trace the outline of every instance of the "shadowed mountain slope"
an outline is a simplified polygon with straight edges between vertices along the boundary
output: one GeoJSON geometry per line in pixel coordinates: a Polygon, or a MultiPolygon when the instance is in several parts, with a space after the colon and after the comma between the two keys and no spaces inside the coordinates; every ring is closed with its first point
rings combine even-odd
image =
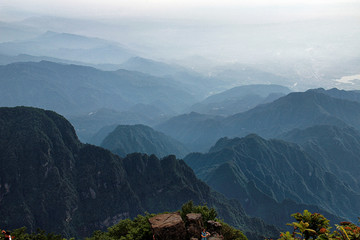
{"type": "Polygon", "coordinates": [[[324,94],[318,93],[311,91],[303,92],[291,93],[277,100],[272,103],[259,106],[242,114],[236,114],[224,120],[223,123],[228,133],[236,135],[250,133],[256,133],[265,137],[272,137],[295,128],[304,128],[315,125],[322,124],[326,124],[340,126],[344,126],[349,125],[354,127],[360,129],[360,103],[339,99],[333,98],[324,94]]]}
{"type": "Polygon", "coordinates": [[[326,167],[356,190],[360,192],[360,135],[359,131],[353,128],[349,127],[342,128],[334,126],[324,125],[319,125],[310,127],[303,130],[295,129],[278,137],[284,140],[297,143],[303,147],[305,151],[315,159],[317,159],[322,165],[326,167]]]}
{"type": "Polygon", "coordinates": [[[346,100],[360,102],[360,91],[358,90],[342,90],[335,88],[330,89],[326,90],[322,88],[317,88],[319,89],[315,89],[311,90],[313,91],[325,94],[332,97],[346,100]]]}
{"type": "Polygon", "coordinates": [[[116,223],[121,219],[132,217],[147,211],[152,213],[177,210],[184,203],[192,199],[196,204],[205,203],[216,208],[220,216],[231,225],[241,228],[244,232],[248,232],[255,239],[260,239],[266,236],[274,236],[278,234],[276,228],[265,224],[261,220],[247,217],[239,202],[232,200],[228,200],[222,195],[213,191],[203,182],[197,179],[192,170],[182,161],[170,156],[160,160],[154,155],[149,156],[136,153],[129,155],[125,158],[121,158],[102,148],[80,143],[76,136],[74,129],[66,119],[54,112],[28,107],[17,107],[15,108],[0,108],[0,212],[1,218],[0,223],[3,228],[10,229],[26,226],[32,231],[38,228],[64,235],[66,237],[75,236],[79,237],[89,236],[95,229],[104,229],[116,223]]]}
{"type": "Polygon", "coordinates": [[[254,133],[266,138],[275,137],[296,128],[303,129],[311,126],[324,124],[342,127],[350,126],[360,130],[360,103],[331,97],[327,95],[313,91],[301,92],[291,93],[286,96],[280,98],[271,103],[260,105],[248,111],[230,116],[222,119],[216,119],[214,116],[210,121],[208,117],[203,120],[198,120],[195,114],[186,116],[186,121],[177,121],[179,117],[173,118],[155,127],[157,129],[189,146],[196,142],[199,151],[205,151],[221,137],[239,137],[254,133]],[[202,130],[187,131],[185,129],[200,129],[202,130]]]}
{"type": "Polygon", "coordinates": [[[297,145],[278,140],[267,140],[255,135],[249,135],[243,138],[230,139],[226,138],[220,139],[214,147],[206,154],[194,153],[187,156],[185,160],[188,165],[193,168],[198,177],[203,180],[216,190],[224,194],[228,197],[238,199],[242,204],[248,214],[264,218],[274,224],[281,225],[282,216],[286,216],[299,209],[300,205],[315,205],[331,216],[337,215],[348,218],[355,219],[360,208],[360,195],[328,169],[322,165],[321,161],[312,158],[297,145]],[[282,208],[283,203],[287,206],[282,208]],[[291,199],[293,203],[286,200],[291,199]]]}

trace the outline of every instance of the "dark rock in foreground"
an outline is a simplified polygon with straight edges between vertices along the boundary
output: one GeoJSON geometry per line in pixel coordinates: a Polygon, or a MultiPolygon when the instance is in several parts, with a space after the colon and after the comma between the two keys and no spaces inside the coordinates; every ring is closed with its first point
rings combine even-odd
{"type": "MultiPolygon", "coordinates": [[[[191,213],[186,215],[186,224],[182,219],[179,213],[166,213],[164,214],[160,214],[149,219],[155,238],[159,240],[180,240],[189,239],[193,240],[201,238],[201,233],[204,225],[201,214],[191,213]]],[[[208,221],[208,232],[212,235],[207,239],[212,240],[224,240],[223,236],[221,235],[222,225],[218,222],[212,221],[208,221]]]]}

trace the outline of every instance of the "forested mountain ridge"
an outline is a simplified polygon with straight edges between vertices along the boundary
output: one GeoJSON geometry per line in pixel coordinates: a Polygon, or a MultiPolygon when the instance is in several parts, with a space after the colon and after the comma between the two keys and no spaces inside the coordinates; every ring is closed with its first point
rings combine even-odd
{"type": "Polygon", "coordinates": [[[136,153],[121,158],[102,148],[79,142],[72,126],[65,118],[51,111],[26,107],[16,107],[14,108],[0,108],[0,213],[2,217],[0,223],[3,228],[11,229],[26,226],[32,231],[41,228],[67,237],[76,236],[89,236],[94,230],[106,228],[127,217],[134,217],[147,211],[152,213],[178,210],[186,201],[193,200],[195,204],[206,203],[210,206],[215,207],[221,217],[230,224],[237,227],[250,234],[255,239],[261,239],[260,235],[265,236],[277,236],[278,230],[274,227],[266,224],[259,219],[249,218],[245,213],[238,201],[228,200],[222,195],[213,191],[203,182],[197,179],[193,171],[182,161],[177,159],[173,156],[164,157],[161,161],[154,155],[149,156],[136,153]]]}
{"type": "Polygon", "coordinates": [[[332,97],[341,99],[353,101],[360,102],[360,91],[358,90],[342,90],[335,88],[328,89],[326,90],[323,88],[319,88],[317,89],[313,89],[309,91],[313,91],[325,94],[332,97]]]}
{"type": "Polygon", "coordinates": [[[335,98],[319,92],[309,90],[305,92],[293,92],[270,103],[260,105],[250,110],[224,118],[207,117],[201,120],[194,114],[184,115],[185,121],[178,121],[179,117],[174,117],[163,123],[156,126],[155,128],[172,137],[180,141],[189,147],[196,144],[198,150],[190,149],[194,151],[207,151],[219,138],[226,137],[242,137],[254,133],[266,138],[274,137],[287,132],[296,128],[302,129],[316,125],[333,125],[341,127],[350,126],[360,130],[360,103],[343,99],[335,98]],[[187,129],[195,129],[193,132],[187,129]]]}
{"type": "Polygon", "coordinates": [[[315,92],[310,90],[305,92],[294,92],[271,103],[259,106],[242,114],[236,114],[224,120],[224,124],[229,132],[233,132],[233,134],[246,133],[256,133],[264,137],[272,137],[295,128],[304,128],[315,125],[324,124],[340,126],[344,126],[348,125],[360,129],[360,103],[341,99],[334,98],[324,94],[315,92]],[[242,126],[241,130],[235,128],[239,123],[242,126]]]}
{"type": "Polygon", "coordinates": [[[260,217],[279,225],[279,220],[300,209],[300,205],[315,209],[313,205],[320,207],[319,211],[326,211],[330,214],[355,219],[359,208],[360,194],[343,181],[327,168],[323,166],[320,160],[314,159],[297,145],[278,140],[266,140],[256,135],[249,135],[243,138],[230,139],[226,138],[220,139],[215,146],[211,148],[209,152],[205,154],[196,153],[190,154],[185,158],[186,163],[193,168],[196,174],[216,190],[224,194],[228,197],[238,199],[242,204],[248,214],[260,217]]]}
{"type": "Polygon", "coordinates": [[[295,129],[278,137],[290,142],[294,142],[302,146],[305,151],[314,158],[321,162],[321,165],[325,166],[354,189],[360,192],[360,178],[359,174],[360,168],[360,135],[359,130],[351,127],[340,127],[328,125],[318,125],[303,129],[295,129]]]}

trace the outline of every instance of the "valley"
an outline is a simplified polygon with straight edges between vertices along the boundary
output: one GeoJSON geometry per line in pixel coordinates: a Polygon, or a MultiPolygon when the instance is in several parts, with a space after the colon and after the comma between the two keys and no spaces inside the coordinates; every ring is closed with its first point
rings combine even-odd
{"type": "Polygon", "coordinates": [[[0,229],[14,232],[16,240],[116,240],[198,240],[201,228],[213,228],[207,240],[324,240],[358,240],[360,232],[358,224],[360,213],[360,120],[359,50],[360,28],[358,24],[360,5],[354,1],[308,2],[255,1],[197,2],[134,1],[74,2],[54,0],[51,4],[37,0],[32,4],[21,1],[0,1],[0,229]],[[154,222],[168,217],[176,227],[172,229],[159,229],[154,222]]]}

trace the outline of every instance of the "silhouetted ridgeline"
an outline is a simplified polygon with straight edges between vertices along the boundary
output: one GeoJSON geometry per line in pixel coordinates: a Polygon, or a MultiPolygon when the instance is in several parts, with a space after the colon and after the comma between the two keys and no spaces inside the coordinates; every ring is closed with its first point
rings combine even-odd
{"type": "Polygon", "coordinates": [[[251,85],[247,85],[234,87],[220,93],[212,95],[208,97],[204,100],[200,102],[193,105],[190,109],[195,112],[206,114],[218,115],[227,116],[235,114],[246,111],[255,107],[260,104],[268,103],[273,101],[291,92],[289,88],[283,86],[272,84],[255,84],[251,85]]]}
{"type": "Polygon", "coordinates": [[[193,151],[207,151],[220,138],[225,136],[230,137],[240,137],[255,133],[265,138],[276,137],[280,135],[296,128],[302,129],[316,125],[332,125],[342,127],[350,126],[360,130],[360,103],[358,102],[332,97],[326,94],[310,90],[305,92],[294,92],[278,99],[271,103],[260,105],[248,111],[240,113],[224,118],[215,118],[214,116],[202,115],[202,119],[196,114],[189,114],[179,117],[175,117],[155,127],[158,130],[180,141],[193,151]]]}
{"type": "Polygon", "coordinates": [[[24,105],[44,108],[53,110],[65,115],[84,113],[88,113],[97,109],[104,108],[115,109],[119,111],[123,111],[137,104],[141,103],[152,104],[165,111],[169,109],[176,112],[194,103],[196,97],[187,92],[179,82],[171,81],[165,78],[156,77],[138,72],[134,72],[125,70],[111,71],[103,71],[90,67],[75,65],[68,65],[45,61],[33,62],[14,63],[3,66],[0,66],[0,80],[1,86],[0,93],[0,100],[1,106],[13,106],[24,105]]]}

